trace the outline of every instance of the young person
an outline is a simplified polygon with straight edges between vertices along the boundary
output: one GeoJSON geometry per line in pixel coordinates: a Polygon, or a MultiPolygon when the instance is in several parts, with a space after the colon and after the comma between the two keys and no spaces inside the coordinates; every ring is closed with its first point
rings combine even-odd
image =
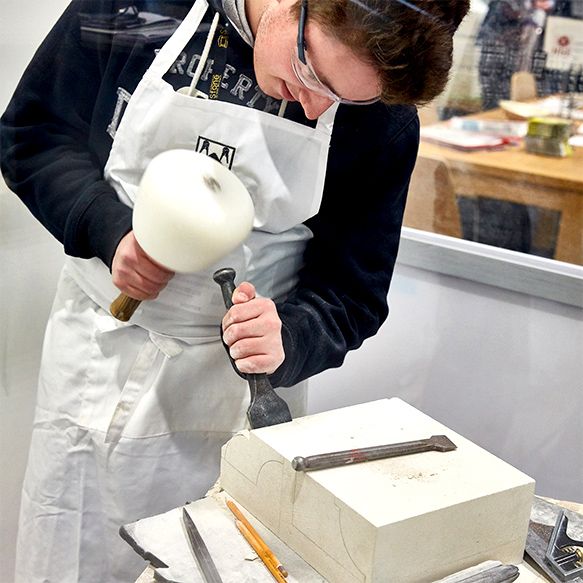
{"type": "Polygon", "coordinates": [[[245,424],[249,388],[232,370],[217,332],[223,315],[224,338],[240,372],[267,372],[297,415],[305,410],[305,379],[327,368],[340,366],[346,354],[376,332],[388,314],[387,295],[395,261],[408,184],[417,153],[419,125],[414,105],[431,100],[445,85],[451,62],[452,36],[468,8],[467,0],[216,0],[162,0],[134,4],[109,0],[73,0],[33,59],[1,121],[2,167],[8,185],[62,244],[67,256],[46,334],[29,462],[23,490],[16,582],[133,582],[143,561],[117,536],[119,526],[172,508],[203,495],[217,477],[221,445],[245,424]],[[241,283],[233,296],[235,306],[226,314],[211,270],[191,275],[175,275],[147,257],[132,234],[132,207],[141,174],[155,154],[174,148],[194,149],[222,157],[249,188],[256,209],[254,228],[246,242],[218,265],[234,267],[241,283]],[[118,322],[108,312],[110,302],[120,290],[144,302],[129,323],[118,322]],[[193,84],[200,97],[188,96],[180,89],[193,84]]]}

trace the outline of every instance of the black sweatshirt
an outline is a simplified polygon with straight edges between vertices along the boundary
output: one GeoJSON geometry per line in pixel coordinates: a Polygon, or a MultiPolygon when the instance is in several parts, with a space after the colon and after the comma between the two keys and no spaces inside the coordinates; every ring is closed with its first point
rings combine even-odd
{"type": "MultiPolygon", "coordinates": [[[[83,258],[99,257],[109,268],[120,239],[131,229],[132,210],[120,201],[112,187],[103,179],[103,171],[124,105],[169,33],[144,35],[139,29],[120,30],[120,19],[132,20],[130,11],[120,15],[121,0],[74,0],[40,47],[23,76],[0,124],[1,168],[7,183],[36,217],[63,244],[66,254],[83,258]],[[114,16],[118,19],[116,35],[86,30],[97,23],[103,29],[114,16]]],[[[315,235],[308,243],[297,287],[284,300],[276,301],[281,321],[286,360],[270,378],[274,386],[289,386],[329,368],[341,365],[348,350],[358,348],[367,337],[375,334],[388,315],[387,296],[397,253],[406,194],[418,147],[419,123],[414,106],[386,106],[380,103],[368,106],[339,106],[330,146],[323,200],[318,214],[305,222],[315,235]]],[[[261,93],[254,78],[251,49],[233,30],[225,63],[225,86],[217,98],[277,113],[279,102],[261,93]]],[[[201,53],[212,14],[207,14],[198,32],[165,78],[176,88],[189,84],[197,57],[201,53]]],[[[183,19],[193,2],[183,0],[146,0],[132,3],[142,11],[183,19]]],[[[309,124],[298,103],[290,103],[285,116],[298,123],[309,124]]],[[[201,82],[210,84],[210,75],[205,73],[201,82]]]]}

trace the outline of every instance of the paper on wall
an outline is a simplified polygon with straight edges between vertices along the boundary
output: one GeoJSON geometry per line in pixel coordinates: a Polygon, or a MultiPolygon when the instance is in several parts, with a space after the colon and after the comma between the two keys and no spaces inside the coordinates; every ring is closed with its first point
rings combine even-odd
{"type": "Polygon", "coordinates": [[[547,19],[545,31],[543,50],[548,54],[546,66],[548,69],[567,70],[573,66],[583,65],[583,20],[572,19],[562,17],[552,16],[547,19]]]}

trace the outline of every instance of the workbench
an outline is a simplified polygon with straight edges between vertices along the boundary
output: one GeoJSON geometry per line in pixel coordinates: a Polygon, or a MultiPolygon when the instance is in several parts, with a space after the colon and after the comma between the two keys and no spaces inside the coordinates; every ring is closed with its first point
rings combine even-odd
{"type": "MultiPolygon", "coordinates": [[[[289,567],[293,565],[288,579],[289,583],[330,583],[318,575],[293,552],[281,545],[281,541],[277,541],[273,535],[266,529],[255,523],[254,525],[267,543],[276,553],[283,563],[289,567]]],[[[519,566],[520,575],[516,582],[521,583],[548,583],[550,580],[536,569],[530,561],[523,561],[519,566]]],[[[155,578],[155,571],[152,566],[148,566],[134,583],[156,583],[160,580],[155,578]]],[[[568,502],[561,502],[549,499],[542,499],[577,513],[583,513],[583,504],[568,502]]],[[[256,580],[269,583],[274,580],[266,569],[256,580]]],[[[257,559],[257,566],[261,572],[262,566],[257,559]]],[[[241,581],[250,579],[240,578],[241,581]]]]}
{"type": "MultiPolygon", "coordinates": [[[[548,579],[541,578],[530,566],[525,563],[519,565],[521,575],[516,580],[517,583],[547,583],[548,579]]],[[[154,569],[151,567],[147,567],[136,581],[135,583],[157,583],[154,573],[154,569]]],[[[266,578],[266,582],[270,581],[266,578]]],[[[323,583],[325,583],[323,579],[323,583]]]]}
{"type": "MultiPolygon", "coordinates": [[[[559,229],[553,258],[560,261],[583,265],[583,148],[576,148],[572,156],[562,158],[538,155],[525,151],[523,144],[505,147],[494,151],[463,151],[429,142],[421,139],[417,165],[413,175],[404,222],[406,226],[459,237],[461,228],[456,206],[456,197],[462,196],[472,198],[482,197],[552,210],[560,213],[559,229]]],[[[501,120],[506,119],[501,109],[468,116],[468,119],[485,120],[501,120]]]]}

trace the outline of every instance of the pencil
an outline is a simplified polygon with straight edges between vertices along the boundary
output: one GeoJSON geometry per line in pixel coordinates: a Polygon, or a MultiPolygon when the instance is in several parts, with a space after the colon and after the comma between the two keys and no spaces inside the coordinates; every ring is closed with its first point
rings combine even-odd
{"type": "Polygon", "coordinates": [[[232,500],[227,500],[227,505],[229,508],[239,521],[243,523],[253,538],[257,541],[258,545],[262,548],[264,553],[270,560],[284,578],[288,576],[288,573],[271,550],[266,544],[254,528],[245,517],[237,506],[232,500]]]}
{"type": "Polygon", "coordinates": [[[287,583],[285,578],[282,575],[258,541],[251,533],[244,523],[237,519],[236,518],[235,522],[238,529],[263,562],[278,583],[287,583]]]}

